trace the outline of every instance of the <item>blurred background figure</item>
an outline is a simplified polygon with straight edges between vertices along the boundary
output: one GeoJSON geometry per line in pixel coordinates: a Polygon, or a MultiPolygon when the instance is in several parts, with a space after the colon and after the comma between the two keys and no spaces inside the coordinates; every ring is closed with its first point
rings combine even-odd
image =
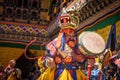
{"type": "Polygon", "coordinates": [[[7,67],[6,67],[4,71],[6,74],[6,79],[9,80],[21,80],[21,75],[22,73],[20,69],[16,68],[15,67],[16,63],[15,60],[10,60],[7,67]]]}
{"type": "Polygon", "coordinates": [[[0,65],[0,80],[5,80],[5,76],[4,67],[3,69],[2,65],[0,65]]]}
{"type": "Polygon", "coordinates": [[[4,71],[5,71],[6,75],[7,78],[15,69],[16,68],[14,68],[16,63],[15,60],[10,60],[7,66],[4,71]]]}
{"type": "Polygon", "coordinates": [[[93,68],[91,72],[91,76],[90,80],[99,80],[100,69],[98,68],[99,64],[100,63],[95,63],[93,68]]]}

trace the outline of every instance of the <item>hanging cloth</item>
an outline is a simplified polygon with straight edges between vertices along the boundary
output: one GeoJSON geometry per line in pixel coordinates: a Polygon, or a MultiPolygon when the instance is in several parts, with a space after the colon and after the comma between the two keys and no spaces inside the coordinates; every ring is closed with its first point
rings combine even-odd
{"type": "Polygon", "coordinates": [[[76,74],[77,80],[87,80],[87,76],[80,70],[78,70],[80,69],[76,70],[76,74]]]}
{"type": "Polygon", "coordinates": [[[47,68],[45,72],[42,74],[41,75],[37,80],[51,80],[50,77],[51,71],[50,73],[51,69],[49,68],[47,68]]]}
{"type": "Polygon", "coordinates": [[[59,76],[58,80],[73,80],[72,76],[71,75],[68,70],[64,69],[64,70],[60,76],[59,76]]]}

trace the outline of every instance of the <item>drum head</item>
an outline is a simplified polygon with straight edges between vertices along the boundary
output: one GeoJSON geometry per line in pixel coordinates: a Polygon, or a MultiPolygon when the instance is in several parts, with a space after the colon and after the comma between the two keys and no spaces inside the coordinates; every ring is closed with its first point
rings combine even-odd
{"type": "Polygon", "coordinates": [[[89,53],[98,54],[103,52],[105,48],[105,42],[103,38],[98,34],[94,32],[91,32],[87,31],[82,33],[78,36],[78,40],[79,42],[78,43],[89,53]]]}

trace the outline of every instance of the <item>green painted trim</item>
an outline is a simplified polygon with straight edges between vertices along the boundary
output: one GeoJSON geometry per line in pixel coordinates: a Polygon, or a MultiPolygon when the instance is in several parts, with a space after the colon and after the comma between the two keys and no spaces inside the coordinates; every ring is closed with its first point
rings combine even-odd
{"type": "Polygon", "coordinates": [[[120,12],[119,12],[114,15],[109,17],[102,21],[98,23],[94,26],[90,28],[89,28],[85,31],[97,31],[95,30],[100,29],[106,27],[106,26],[115,24],[119,19],[120,21],[120,12]]]}
{"type": "MultiPolygon", "coordinates": [[[[22,44],[13,43],[1,42],[0,43],[0,47],[9,47],[16,48],[20,48],[24,49],[26,45],[22,44]]],[[[40,46],[36,45],[32,45],[28,47],[30,48],[28,49],[40,50],[41,48],[40,46]]],[[[44,45],[42,48],[43,50],[46,50],[44,45]]]]}

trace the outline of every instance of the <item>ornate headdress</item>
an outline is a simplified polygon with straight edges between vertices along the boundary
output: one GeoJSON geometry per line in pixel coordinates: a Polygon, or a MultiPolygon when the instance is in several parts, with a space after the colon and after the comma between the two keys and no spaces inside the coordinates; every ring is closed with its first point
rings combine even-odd
{"type": "Polygon", "coordinates": [[[65,11],[66,10],[64,10],[59,19],[59,23],[62,29],[66,28],[70,28],[75,30],[78,26],[79,22],[79,18],[73,14],[70,13],[65,11]]]}

